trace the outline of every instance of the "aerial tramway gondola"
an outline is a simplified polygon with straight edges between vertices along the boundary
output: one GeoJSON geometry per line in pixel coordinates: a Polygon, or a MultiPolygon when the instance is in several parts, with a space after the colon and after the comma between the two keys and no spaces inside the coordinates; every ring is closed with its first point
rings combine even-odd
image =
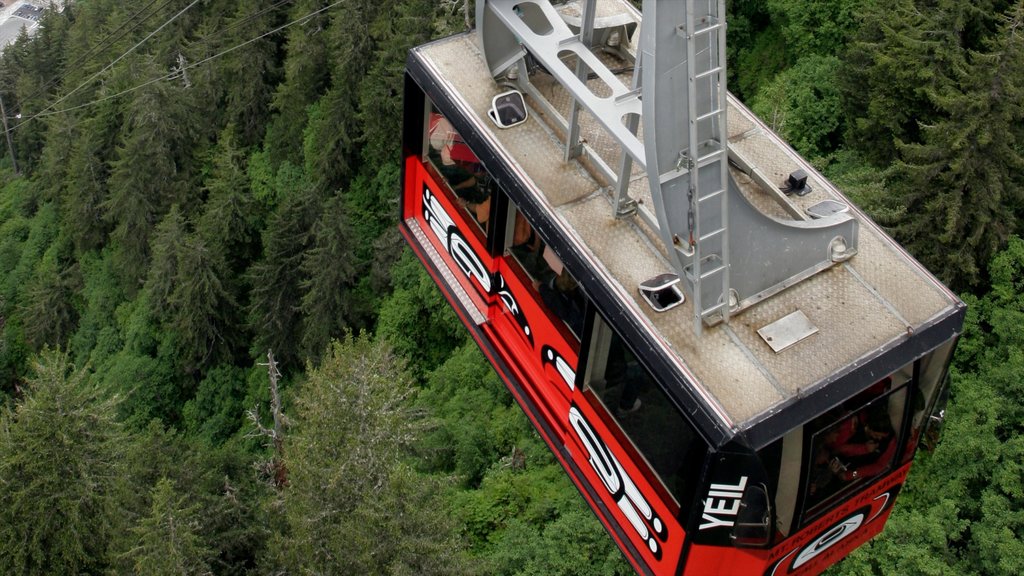
{"type": "Polygon", "coordinates": [[[724,0],[644,1],[642,17],[626,0],[477,0],[476,29],[415,48],[408,55],[405,83],[401,228],[407,240],[596,514],[638,572],[649,574],[817,574],[881,531],[921,440],[942,407],[948,367],[963,320],[965,306],[726,90],[724,0]]]}

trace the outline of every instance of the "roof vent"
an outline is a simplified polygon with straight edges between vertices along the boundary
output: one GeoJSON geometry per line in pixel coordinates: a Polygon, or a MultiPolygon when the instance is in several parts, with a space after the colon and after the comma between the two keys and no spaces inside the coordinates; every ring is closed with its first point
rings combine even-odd
{"type": "Polygon", "coordinates": [[[513,90],[496,95],[492,101],[492,106],[488,112],[489,116],[499,128],[509,128],[521,124],[527,120],[528,114],[526,104],[524,99],[522,93],[516,90],[513,90]]]}
{"type": "Polygon", "coordinates": [[[664,312],[684,302],[685,296],[679,288],[680,276],[670,273],[666,273],[654,277],[645,281],[639,285],[640,294],[649,305],[657,312],[664,312]]]}

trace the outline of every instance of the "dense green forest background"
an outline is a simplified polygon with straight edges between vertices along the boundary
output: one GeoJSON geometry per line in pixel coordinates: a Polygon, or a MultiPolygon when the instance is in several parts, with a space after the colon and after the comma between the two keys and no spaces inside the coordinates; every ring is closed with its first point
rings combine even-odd
{"type": "MultiPolygon", "coordinates": [[[[0,84],[20,173],[5,156],[0,176],[0,574],[27,574],[630,574],[628,566],[401,240],[396,228],[402,69],[408,47],[466,28],[463,0],[79,0],[60,13],[48,11],[35,38],[22,37],[2,53],[0,84]]],[[[918,460],[885,533],[831,570],[832,574],[1022,574],[1024,567],[1024,243],[1018,238],[1024,201],[1024,2],[1003,0],[749,0],[730,2],[730,87],[971,305],[953,370],[949,416],[941,445],[918,460]]]]}

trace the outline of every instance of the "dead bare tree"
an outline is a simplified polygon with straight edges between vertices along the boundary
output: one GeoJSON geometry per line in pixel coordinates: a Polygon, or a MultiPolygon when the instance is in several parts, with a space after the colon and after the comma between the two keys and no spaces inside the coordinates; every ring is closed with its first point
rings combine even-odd
{"type": "Polygon", "coordinates": [[[279,391],[279,382],[281,374],[274,359],[272,351],[268,351],[267,356],[268,362],[259,364],[268,368],[269,385],[271,394],[271,410],[273,418],[273,428],[267,428],[262,424],[259,414],[259,407],[255,406],[246,412],[247,417],[252,423],[255,429],[249,433],[246,437],[260,437],[269,438],[274,454],[270,461],[258,463],[257,468],[272,479],[275,488],[281,488],[287,485],[287,471],[283,451],[284,429],[288,424],[288,420],[282,409],[279,391]]]}
{"type": "Polygon", "coordinates": [[[468,30],[472,28],[472,13],[473,9],[470,0],[442,0],[441,6],[449,11],[452,15],[461,8],[463,12],[464,20],[466,29],[468,30]]]}

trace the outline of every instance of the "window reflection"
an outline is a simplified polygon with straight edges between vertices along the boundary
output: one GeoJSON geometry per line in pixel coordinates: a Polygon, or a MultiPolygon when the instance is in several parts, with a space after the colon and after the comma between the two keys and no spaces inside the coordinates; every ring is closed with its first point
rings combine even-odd
{"type": "Polygon", "coordinates": [[[813,433],[811,471],[808,483],[807,498],[809,510],[850,487],[863,484],[889,470],[898,451],[898,432],[902,426],[908,387],[901,385],[910,379],[911,364],[906,369],[884,379],[836,409],[823,416],[809,426],[813,433]],[[894,390],[896,381],[902,381],[899,388],[894,390]]]}
{"type": "Polygon", "coordinates": [[[582,334],[586,302],[585,297],[576,280],[564,267],[557,255],[546,245],[516,206],[510,200],[508,220],[506,224],[506,254],[514,260],[529,279],[530,283],[539,295],[538,301],[553,320],[561,321],[578,341],[582,334]]]}
{"type": "Polygon", "coordinates": [[[620,337],[599,318],[596,323],[587,370],[587,386],[597,397],[608,413],[657,476],[664,488],[675,498],[677,505],[691,502],[701,462],[706,452],[705,447],[686,420],[620,337]]]}
{"type": "Polygon", "coordinates": [[[904,457],[905,462],[911,460],[919,442],[927,449],[933,449],[938,442],[945,405],[948,395],[948,371],[956,339],[952,339],[921,359],[920,366],[919,384],[916,391],[911,416],[911,428],[908,445],[904,457]]]}
{"type": "Polygon", "coordinates": [[[480,163],[478,159],[449,121],[440,113],[433,111],[429,116],[427,142],[427,158],[450,187],[458,202],[485,231],[489,216],[491,200],[491,179],[480,163]]]}

